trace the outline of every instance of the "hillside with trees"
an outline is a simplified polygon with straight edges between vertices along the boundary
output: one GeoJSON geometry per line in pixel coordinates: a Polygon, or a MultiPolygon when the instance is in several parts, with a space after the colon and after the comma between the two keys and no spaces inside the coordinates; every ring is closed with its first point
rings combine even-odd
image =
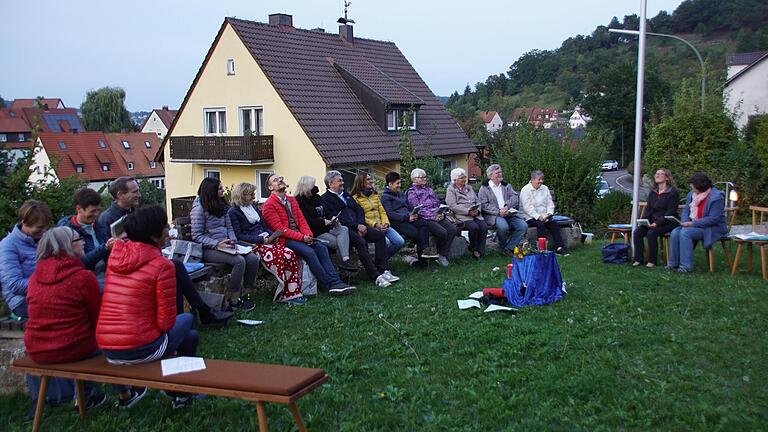
{"type": "MultiPolygon", "coordinates": [[[[479,111],[497,111],[506,120],[517,107],[546,107],[571,111],[575,105],[581,105],[594,117],[590,127],[608,130],[613,134],[613,141],[608,150],[611,157],[620,159],[621,141],[631,143],[634,132],[634,111],[637,37],[609,33],[608,28],[637,30],[639,26],[639,16],[627,15],[621,20],[614,16],[607,25],[600,25],[590,35],[570,37],[556,50],[531,50],[517,59],[506,72],[489,76],[486,81],[452,94],[445,105],[475,142],[483,141],[482,123],[477,115],[479,111]]],[[[665,11],[648,20],[648,31],[672,34],[685,38],[698,48],[707,63],[709,86],[722,86],[725,74],[725,58],[728,53],[768,50],[768,4],[763,0],[737,0],[725,2],[717,0],[686,0],[671,14],[665,11]]],[[[647,40],[645,101],[646,121],[652,122],[672,107],[672,96],[686,79],[700,80],[699,62],[690,48],[675,40],[649,36],[647,40]]]]}

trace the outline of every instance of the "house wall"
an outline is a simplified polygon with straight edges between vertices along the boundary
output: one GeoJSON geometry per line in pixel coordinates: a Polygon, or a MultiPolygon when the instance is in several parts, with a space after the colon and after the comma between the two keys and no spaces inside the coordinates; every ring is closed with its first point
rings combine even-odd
{"type": "Polygon", "coordinates": [[[28,182],[33,183],[46,179],[50,182],[57,181],[58,179],[55,173],[51,170],[52,177],[50,176],[46,177],[45,172],[51,168],[51,161],[40,140],[38,138],[37,147],[34,152],[33,161],[33,165],[31,168],[31,173],[28,182]]]}
{"type": "Polygon", "coordinates": [[[240,134],[239,106],[260,106],[263,110],[263,134],[274,136],[274,163],[266,165],[248,165],[244,166],[182,163],[172,163],[170,156],[170,144],[164,148],[167,200],[170,209],[170,198],[195,195],[206,168],[220,169],[222,183],[228,187],[244,181],[253,183],[257,181],[257,171],[262,170],[273,171],[285,177],[289,185],[294,185],[296,180],[303,175],[314,176],[321,185],[326,169],[324,161],[254,59],[228,23],[225,28],[183,110],[179,112],[171,137],[176,136],[204,136],[204,108],[222,107],[226,109],[227,125],[227,135],[236,136],[240,134]],[[227,59],[235,59],[235,75],[227,75],[227,59]]]}
{"type": "Polygon", "coordinates": [[[768,112],[768,58],[753,66],[744,74],[739,77],[728,85],[724,91],[727,99],[727,105],[730,110],[734,110],[738,108],[736,123],[739,128],[745,126],[748,120],[748,116],[768,112]]]}
{"type": "Polygon", "coordinates": [[[143,133],[155,133],[158,137],[158,139],[162,141],[168,131],[167,127],[165,125],[156,113],[157,112],[153,111],[148,119],[146,123],[141,131],[143,133]]]}

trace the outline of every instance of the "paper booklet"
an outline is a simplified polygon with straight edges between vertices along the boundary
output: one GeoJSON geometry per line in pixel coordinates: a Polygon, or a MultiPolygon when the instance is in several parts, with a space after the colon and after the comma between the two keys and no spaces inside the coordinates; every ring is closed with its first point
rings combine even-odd
{"type": "Polygon", "coordinates": [[[233,255],[246,255],[254,250],[252,247],[244,246],[237,244],[233,247],[217,247],[217,250],[223,252],[233,255]]]}
{"type": "Polygon", "coordinates": [[[461,310],[472,308],[481,308],[480,304],[477,300],[471,299],[467,300],[457,300],[458,306],[461,310]]]}
{"type": "Polygon", "coordinates": [[[203,358],[199,357],[182,357],[184,356],[161,360],[162,375],[165,376],[182,373],[207,369],[203,358]]]}
{"type": "Polygon", "coordinates": [[[649,220],[647,219],[637,219],[637,225],[640,226],[647,227],[645,226],[650,226],[649,220]]]}
{"type": "Polygon", "coordinates": [[[256,326],[264,323],[264,321],[256,320],[241,319],[236,321],[239,323],[248,326],[256,326]]]}
{"type": "Polygon", "coordinates": [[[517,312],[517,309],[505,306],[491,304],[486,308],[484,312],[493,312],[500,311],[517,312]]]}
{"type": "Polygon", "coordinates": [[[469,295],[468,298],[479,300],[480,299],[483,297],[483,291],[476,291],[469,295]]]}
{"type": "Polygon", "coordinates": [[[265,243],[271,243],[273,242],[283,234],[285,232],[282,230],[277,230],[275,231],[264,240],[266,240],[265,243]]]}
{"type": "Polygon", "coordinates": [[[412,215],[418,215],[423,206],[422,205],[418,205],[413,208],[410,213],[412,215]]]}
{"type": "Polygon", "coordinates": [[[742,240],[768,241],[768,234],[761,234],[754,231],[746,234],[739,234],[733,235],[733,237],[742,240]]]}
{"type": "Polygon", "coordinates": [[[480,208],[480,204],[474,204],[469,207],[470,212],[471,211],[474,210],[478,210],[480,208]]]}
{"type": "Polygon", "coordinates": [[[674,222],[680,225],[683,223],[676,217],[674,216],[665,216],[665,219],[669,221],[674,222]]]}
{"type": "Polygon", "coordinates": [[[110,225],[111,237],[116,239],[121,237],[125,233],[124,224],[125,220],[125,216],[122,216],[110,225]]]}
{"type": "Polygon", "coordinates": [[[442,204],[437,208],[436,213],[437,215],[444,214],[449,208],[450,207],[444,204],[442,204]]]}

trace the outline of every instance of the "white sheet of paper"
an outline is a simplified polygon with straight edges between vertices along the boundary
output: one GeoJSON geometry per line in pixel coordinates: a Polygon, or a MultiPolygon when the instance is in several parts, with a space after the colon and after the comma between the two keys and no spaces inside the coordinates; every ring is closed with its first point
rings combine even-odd
{"type": "Polygon", "coordinates": [[[264,323],[264,321],[255,320],[241,319],[239,320],[237,320],[237,322],[245,325],[254,326],[259,325],[264,323]]]}
{"type": "Polygon", "coordinates": [[[174,358],[161,360],[162,375],[165,376],[187,372],[207,369],[203,358],[199,357],[185,357],[183,356],[174,358]]]}
{"type": "Polygon", "coordinates": [[[481,299],[483,296],[483,292],[481,291],[476,291],[469,295],[468,298],[475,299],[481,299]]]}
{"type": "Polygon", "coordinates": [[[461,310],[472,308],[480,308],[480,303],[476,300],[457,300],[458,305],[459,309],[463,309],[461,310]]]}
{"type": "Polygon", "coordinates": [[[507,311],[516,311],[516,309],[509,307],[491,304],[486,308],[484,312],[507,311]]]}

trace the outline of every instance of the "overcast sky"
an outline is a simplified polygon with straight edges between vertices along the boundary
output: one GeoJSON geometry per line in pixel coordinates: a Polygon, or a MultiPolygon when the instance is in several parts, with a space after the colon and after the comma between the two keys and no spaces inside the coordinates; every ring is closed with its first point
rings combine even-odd
{"type": "MultiPolygon", "coordinates": [[[[224,0],[212,1],[190,0],[138,0],[118,2],[107,0],[0,0],[0,15],[3,19],[3,39],[0,50],[0,93],[3,98],[61,97],[67,106],[79,107],[87,91],[105,86],[119,86],[127,91],[126,105],[130,111],[149,110],[165,105],[178,109],[224,18],[228,16],[266,22],[270,13],[292,14],[294,26],[302,28],[324,27],[327,32],[338,32],[336,20],[343,12],[342,0],[224,0]]],[[[607,25],[612,18],[639,12],[640,0],[576,0],[522,1],[353,0],[349,16],[356,21],[355,36],[395,42],[436,95],[444,96],[504,71],[522,54],[533,49],[555,49],[568,37],[589,34],[599,25],[607,25]]],[[[682,0],[649,0],[648,18],[663,10],[672,13],[682,0]]]]}

